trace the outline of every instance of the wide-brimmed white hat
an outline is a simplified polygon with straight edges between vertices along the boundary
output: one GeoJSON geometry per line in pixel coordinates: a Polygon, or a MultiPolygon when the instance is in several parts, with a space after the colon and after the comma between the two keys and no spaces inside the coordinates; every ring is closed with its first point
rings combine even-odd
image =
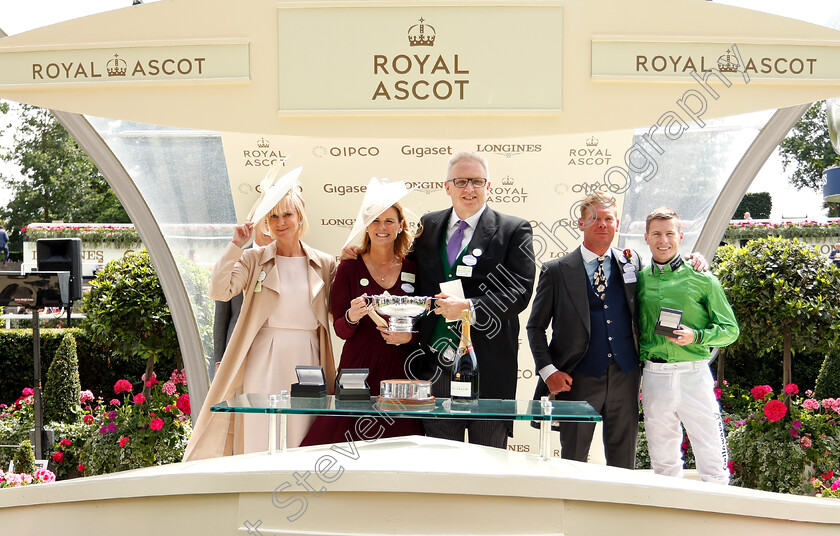
{"type": "Polygon", "coordinates": [[[403,180],[391,182],[386,178],[378,179],[373,176],[367,186],[366,193],[352,229],[342,248],[350,244],[363,233],[367,226],[371,224],[375,219],[391,206],[398,202],[415,188],[408,189],[403,180]]]}
{"type": "Polygon", "coordinates": [[[276,164],[273,168],[269,170],[265,177],[260,184],[261,195],[253,206],[246,221],[257,222],[271,212],[271,211],[289,191],[298,184],[298,179],[302,171],[302,167],[298,167],[290,171],[282,176],[278,177],[282,168],[280,164],[276,164]]]}

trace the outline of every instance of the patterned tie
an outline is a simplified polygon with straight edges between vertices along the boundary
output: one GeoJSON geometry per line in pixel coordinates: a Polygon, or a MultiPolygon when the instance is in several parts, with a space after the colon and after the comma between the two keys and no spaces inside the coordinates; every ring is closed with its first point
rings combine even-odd
{"type": "Polygon", "coordinates": [[[466,221],[460,220],[458,222],[458,227],[450,239],[446,248],[449,265],[451,268],[457,258],[459,253],[461,250],[461,245],[464,235],[464,230],[468,225],[466,221]]]}
{"type": "Polygon", "coordinates": [[[607,282],[604,270],[603,269],[603,262],[606,256],[598,256],[598,266],[593,277],[593,287],[596,293],[600,298],[601,300],[605,300],[606,295],[605,293],[607,286],[607,282]]]}

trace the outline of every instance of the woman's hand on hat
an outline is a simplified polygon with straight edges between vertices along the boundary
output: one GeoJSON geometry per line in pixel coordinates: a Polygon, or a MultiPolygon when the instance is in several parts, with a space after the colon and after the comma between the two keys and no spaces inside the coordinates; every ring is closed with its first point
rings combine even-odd
{"type": "Polygon", "coordinates": [[[254,223],[252,222],[246,222],[243,224],[235,226],[232,241],[237,247],[242,248],[250,242],[253,233],[254,223]]]}

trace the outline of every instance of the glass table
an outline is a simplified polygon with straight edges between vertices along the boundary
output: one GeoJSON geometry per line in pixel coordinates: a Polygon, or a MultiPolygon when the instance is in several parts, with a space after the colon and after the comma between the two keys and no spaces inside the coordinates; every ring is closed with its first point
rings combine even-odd
{"type": "Polygon", "coordinates": [[[387,409],[379,407],[374,396],[367,400],[337,400],[334,395],[318,398],[289,397],[285,394],[274,395],[249,393],[240,395],[212,406],[211,412],[267,414],[269,418],[269,455],[278,452],[277,433],[279,416],[280,443],[279,450],[283,453],[286,449],[285,431],[287,415],[299,414],[333,416],[356,417],[368,416],[377,417],[435,419],[516,420],[535,421],[540,422],[540,456],[544,459],[549,459],[551,422],[556,421],[579,422],[600,422],[601,416],[585,401],[552,401],[545,397],[541,400],[512,400],[484,399],[471,403],[452,402],[449,398],[436,398],[434,405],[421,409],[405,406],[388,405],[387,409]]]}

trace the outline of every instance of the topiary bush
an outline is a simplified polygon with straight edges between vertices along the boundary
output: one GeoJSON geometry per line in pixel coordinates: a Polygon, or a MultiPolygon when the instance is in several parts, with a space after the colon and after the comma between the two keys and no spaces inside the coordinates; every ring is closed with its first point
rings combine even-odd
{"type": "Polygon", "coordinates": [[[815,398],[821,399],[830,398],[840,398],[840,353],[832,353],[825,357],[816,382],[815,393],[815,398]]]}
{"type": "Polygon", "coordinates": [[[783,356],[783,385],[792,383],[792,355],[806,352],[825,355],[836,350],[840,335],[840,269],[828,264],[814,249],[796,240],[771,237],[751,241],[739,249],[728,246],[719,248],[716,261],[716,273],[739,322],[741,334],[735,345],[735,349],[753,353],[756,359],[773,352],[781,352],[783,356]]]}
{"type": "Polygon", "coordinates": [[[128,253],[119,259],[107,263],[92,282],[90,291],[85,295],[82,309],[86,316],[81,328],[87,330],[94,340],[108,341],[109,347],[121,355],[142,359],[146,362],[145,377],[151,377],[155,362],[161,359],[175,359],[180,353],[175,329],[166,299],[148,253],[143,249],[137,252],[128,253]]]}
{"type": "Polygon", "coordinates": [[[35,460],[33,447],[29,439],[24,439],[15,451],[13,460],[14,466],[14,472],[19,473],[33,474],[35,470],[35,460]]]}
{"type": "Polygon", "coordinates": [[[44,420],[48,422],[53,421],[71,423],[78,420],[79,408],[79,401],[81,389],[79,376],[75,337],[70,333],[65,333],[60,345],[48,369],[46,382],[44,386],[43,402],[44,410],[44,420]]]}

